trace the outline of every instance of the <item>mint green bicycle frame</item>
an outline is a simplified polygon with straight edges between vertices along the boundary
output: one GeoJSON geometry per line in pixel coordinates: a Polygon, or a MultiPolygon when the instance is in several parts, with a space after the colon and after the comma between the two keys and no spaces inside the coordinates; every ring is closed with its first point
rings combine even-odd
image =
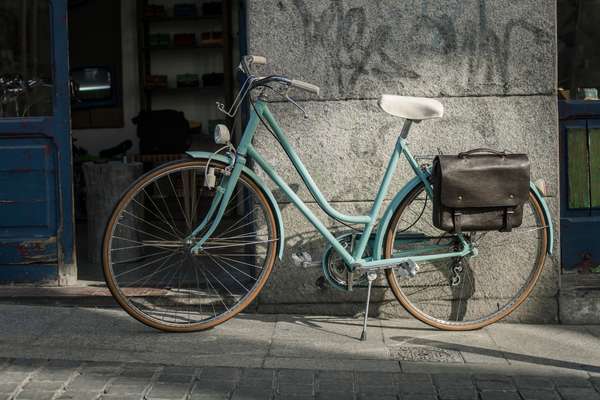
{"type": "MultiPolygon", "coordinates": [[[[424,254],[422,250],[417,251],[422,255],[415,255],[415,251],[395,254],[394,258],[384,259],[363,257],[380,212],[401,155],[404,155],[415,174],[425,187],[427,196],[433,197],[431,186],[428,179],[429,173],[422,170],[408,149],[404,136],[400,134],[369,215],[352,216],[343,214],[334,209],[326,200],[294,150],[290,145],[282,130],[264,102],[259,100],[256,104],[239,144],[236,157],[229,176],[225,176],[217,189],[217,193],[205,218],[187,239],[195,242],[192,251],[200,251],[203,245],[217,228],[230,200],[238,180],[249,158],[253,159],[322,235],[340,255],[350,269],[379,269],[404,263],[410,260],[418,262],[473,255],[475,251],[461,234],[457,236],[463,248],[455,252],[424,254]],[[337,239],[277,173],[271,165],[261,157],[252,144],[252,140],[260,121],[257,111],[269,125],[278,138],[292,162],[313,194],[319,206],[328,214],[345,223],[365,225],[351,254],[348,252],[337,239]],[[198,241],[196,236],[205,229],[210,222],[212,224],[198,241]]],[[[409,133],[410,121],[403,127],[403,133],[409,133]]],[[[441,247],[432,246],[432,249],[441,247]]]]}

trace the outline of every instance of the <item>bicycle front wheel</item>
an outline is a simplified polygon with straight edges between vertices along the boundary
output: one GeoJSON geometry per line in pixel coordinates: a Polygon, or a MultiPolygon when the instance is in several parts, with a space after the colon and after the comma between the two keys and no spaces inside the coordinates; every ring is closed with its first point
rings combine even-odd
{"type": "MultiPolygon", "coordinates": [[[[531,191],[528,200],[524,205],[522,225],[511,232],[482,232],[464,233],[465,239],[476,247],[479,253],[476,257],[464,257],[419,263],[419,269],[415,277],[404,277],[394,270],[385,270],[389,285],[399,302],[416,318],[436,328],[447,330],[469,330],[478,329],[497,321],[514,311],[530,294],[542,271],[548,246],[547,222],[537,199],[531,191]]],[[[456,235],[449,234],[435,228],[432,223],[432,203],[425,193],[423,183],[412,191],[398,208],[393,216],[386,234],[384,253],[386,259],[407,250],[428,254],[429,248],[439,252],[453,252],[461,247],[456,235]]]]}
{"type": "MultiPolygon", "coordinates": [[[[204,244],[201,252],[195,256],[191,251],[196,239],[201,238],[210,227],[210,223],[191,240],[186,240],[206,216],[214,198],[215,191],[205,188],[206,159],[167,164],[143,176],[132,185],[117,204],[107,226],[103,248],[103,269],[108,287],[122,308],[139,321],[160,330],[181,332],[209,329],[233,317],[251,303],[267,281],[275,261],[278,230],[273,210],[264,193],[248,175],[242,173],[218,228],[204,244]]],[[[215,168],[217,183],[223,176],[225,165],[214,161],[209,166],[215,168]]]]}

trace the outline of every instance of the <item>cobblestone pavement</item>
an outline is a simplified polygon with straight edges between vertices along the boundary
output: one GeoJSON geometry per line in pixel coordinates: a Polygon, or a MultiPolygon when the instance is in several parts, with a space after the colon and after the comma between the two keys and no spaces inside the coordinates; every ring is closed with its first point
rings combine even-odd
{"type": "Polygon", "coordinates": [[[490,374],[444,374],[369,372],[210,367],[198,368],[150,364],[89,362],[54,360],[4,359],[0,365],[0,399],[26,400],[159,399],[229,399],[233,400],[252,399],[288,399],[292,400],[311,399],[363,399],[460,400],[464,399],[499,400],[521,399],[526,400],[600,400],[600,378],[592,377],[538,376],[514,376],[490,374]]]}

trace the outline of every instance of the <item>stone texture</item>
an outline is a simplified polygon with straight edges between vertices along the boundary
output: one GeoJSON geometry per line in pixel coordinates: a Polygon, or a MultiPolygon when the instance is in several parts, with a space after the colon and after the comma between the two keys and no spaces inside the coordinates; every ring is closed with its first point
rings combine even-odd
{"type": "Polygon", "coordinates": [[[583,295],[577,292],[565,293],[561,293],[560,300],[560,322],[567,324],[600,324],[600,295],[591,290],[583,295]]]}
{"type": "Polygon", "coordinates": [[[356,98],[375,97],[385,90],[409,95],[436,96],[442,94],[448,96],[553,93],[555,82],[555,5],[545,0],[509,1],[446,0],[442,1],[414,0],[400,2],[392,0],[373,2],[354,0],[327,2],[316,0],[268,0],[248,2],[248,27],[249,53],[265,55],[275,71],[322,86],[325,98],[356,98]]]}

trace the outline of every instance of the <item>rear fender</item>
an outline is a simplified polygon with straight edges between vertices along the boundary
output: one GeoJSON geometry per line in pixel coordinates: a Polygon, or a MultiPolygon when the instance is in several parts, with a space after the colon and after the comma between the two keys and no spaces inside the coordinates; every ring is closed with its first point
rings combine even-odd
{"type": "MultiPolygon", "coordinates": [[[[244,165],[243,172],[249,176],[262,191],[267,199],[272,209],[274,210],[278,234],[277,253],[280,260],[282,259],[284,247],[283,245],[285,241],[283,221],[280,209],[276,200],[272,193],[261,178],[257,176],[255,172],[244,165]]],[[[232,164],[232,159],[225,155],[201,151],[190,151],[186,154],[195,159],[210,159],[224,163],[228,165],[232,164]]]]}

